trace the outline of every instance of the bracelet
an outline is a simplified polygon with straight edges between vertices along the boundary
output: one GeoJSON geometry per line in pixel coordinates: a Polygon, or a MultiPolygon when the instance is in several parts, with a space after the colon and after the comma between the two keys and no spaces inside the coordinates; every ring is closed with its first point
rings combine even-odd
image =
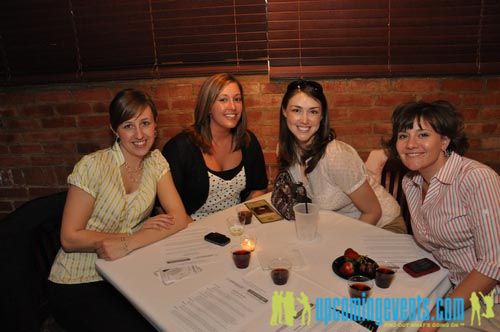
{"type": "Polygon", "coordinates": [[[129,252],[128,248],[127,237],[121,237],[120,239],[122,246],[122,247],[127,253],[129,252]]]}

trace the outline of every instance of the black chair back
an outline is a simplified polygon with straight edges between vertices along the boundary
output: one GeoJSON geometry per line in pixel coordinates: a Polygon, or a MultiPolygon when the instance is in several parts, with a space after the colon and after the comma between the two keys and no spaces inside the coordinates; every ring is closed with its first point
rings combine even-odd
{"type": "Polygon", "coordinates": [[[403,191],[401,185],[404,175],[410,170],[405,167],[399,159],[388,159],[385,164],[382,170],[381,179],[381,183],[395,198],[399,204],[401,208],[401,213],[406,225],[409,234],[413,234],[411,226],[411,218],[406,199],[403,191]]]}
{"type": "Polygon", "coordinates": [[[0,313],[6,317],[1,317],[2,330],[9,331],[40,331],[41,324],[49,315],[47,295],[47,279],[51,266],[60,247],[60,230],[62,215],[66,199],[67,191],[31,200],[24,204],[6,217],[0,223],[0,313]]]}

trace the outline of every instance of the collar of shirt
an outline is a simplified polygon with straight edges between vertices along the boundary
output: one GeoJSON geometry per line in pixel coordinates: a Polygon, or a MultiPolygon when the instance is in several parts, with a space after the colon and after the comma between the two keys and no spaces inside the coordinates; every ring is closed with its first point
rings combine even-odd
{"type": "MultiPolygon", "coordinates": [[[[450,185],[460,172],[460,168],[456,166],[461,163],[462,157],[454,152],[450,156],[443,167],[431,178],[431,183],[434,178],[440,182],[440,183],[450,185]]],[[[411,176],[409,178],[413,184],[419,187],[422,187],[423,179],[422,175],[418,172],[416,172],[411,176]]]]}
{"type": "Polygon", "coordinates": [[[116,162],[117,166],[120,166],[124,164],[125,162],[125,160],[122,152],[118,142],[115,142],[113,146],[111,148],[112,153],[116,162]]]}

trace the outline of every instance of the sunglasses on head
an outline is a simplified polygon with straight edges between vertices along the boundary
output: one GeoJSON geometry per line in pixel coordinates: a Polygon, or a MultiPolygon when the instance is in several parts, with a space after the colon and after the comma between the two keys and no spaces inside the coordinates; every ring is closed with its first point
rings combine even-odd
{"type": "Polygon", "coordinates": [[[314,81],[306,80],[298,80],[291,82],[288,86],[287,90],[293,90],[298,89],[300,90],[308,88],[308,87],[315,91],[319,91],[322,92],[322,86],[318,83],[314,81]]]}

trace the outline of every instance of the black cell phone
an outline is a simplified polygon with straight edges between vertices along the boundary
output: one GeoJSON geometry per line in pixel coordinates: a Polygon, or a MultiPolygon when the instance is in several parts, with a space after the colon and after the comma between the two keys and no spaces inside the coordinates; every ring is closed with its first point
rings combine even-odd
{"type": "Polygon", "coordinates": [[[211,233],[206,234],[204,238],[207,241],[218,245],[223,246],[227,245],[230,241],[230,238],[220,233],[215,232],[211,232],[211,233]]]}
{"type": "Polygon", "coordinates": [[[424,258],[417,260],[403,265],[403,270],[413,277],[419,277],[436,271],[440,270],[440,267],[436,263],[431,260],[427,258],[424,258]]]}

